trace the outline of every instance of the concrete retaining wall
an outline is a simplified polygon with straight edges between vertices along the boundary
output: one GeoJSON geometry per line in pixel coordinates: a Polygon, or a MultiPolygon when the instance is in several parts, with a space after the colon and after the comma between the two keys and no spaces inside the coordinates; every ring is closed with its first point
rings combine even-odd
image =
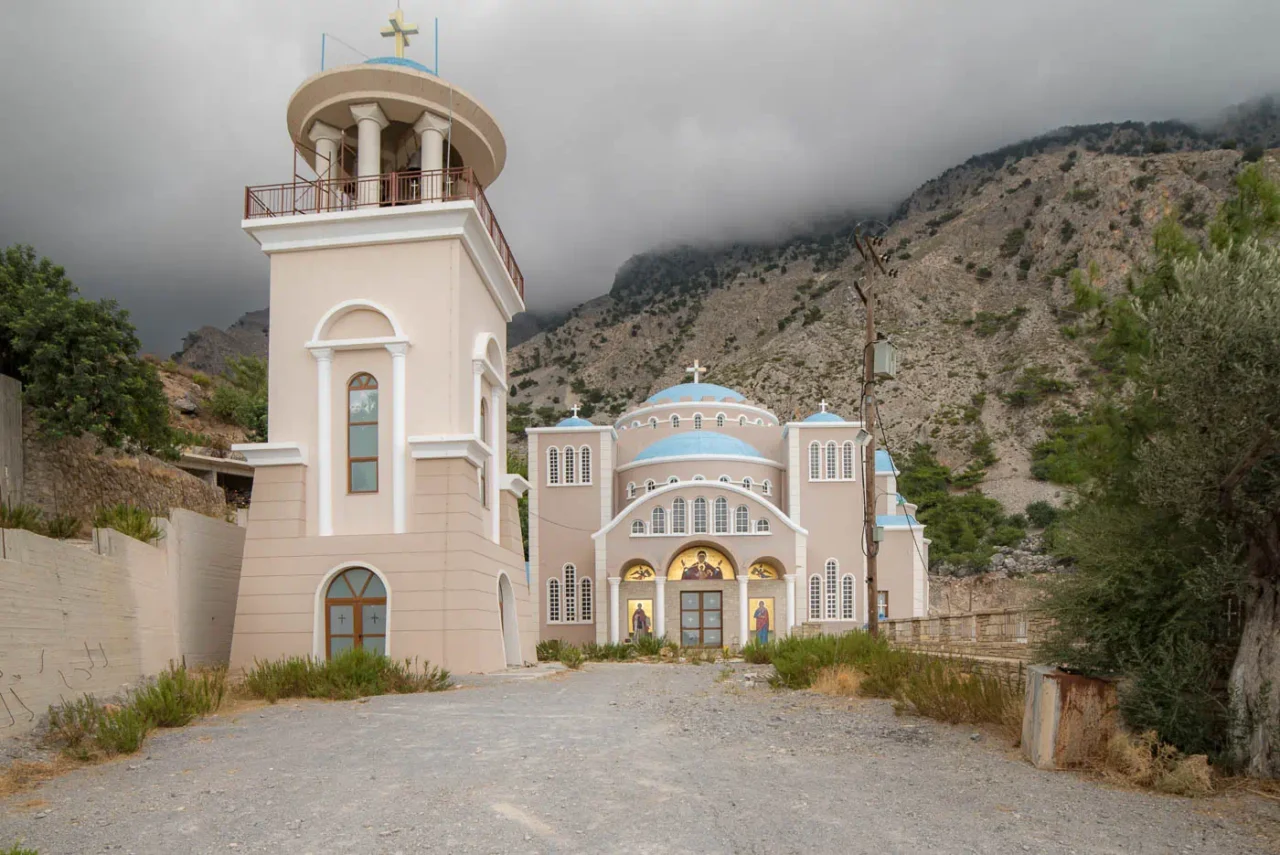
{"type": "Polygon", "coordinates": [[[23,500],[23,449],[21,384],[15,379],[0,374],[0,502],[14,505],[21,504],[23,500]]]}

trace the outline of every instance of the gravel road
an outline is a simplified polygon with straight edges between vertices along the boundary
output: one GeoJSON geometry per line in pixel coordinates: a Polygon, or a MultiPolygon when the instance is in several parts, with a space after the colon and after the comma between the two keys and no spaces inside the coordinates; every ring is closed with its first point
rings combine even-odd
{"type": "Polygon", "coordinates": [[[1236,797],[1195,801],[1110,789],[1072,774],[1036,771],[990,736],[895,714],[886,702],[836,700],[745,685],[741,674],[761,669],[740,665],[728,680],[719,666],[602,665],[534,680],[486,679],[444,694],[380,697],[357,703],[282,703],[155,735],[141,755],[78,771],[0,803],[0,847],[20,838],[43,855],[94,853],[530,853],[1112,853],[1247,853],[1272,851],[1261,836],[1280,829],[1280,805],[1236,797]]]}

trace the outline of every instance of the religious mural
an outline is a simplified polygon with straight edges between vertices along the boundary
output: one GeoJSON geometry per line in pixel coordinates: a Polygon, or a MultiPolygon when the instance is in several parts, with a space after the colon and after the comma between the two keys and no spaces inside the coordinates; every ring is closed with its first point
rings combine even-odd
{"type": "Polygon", "coordinates": [[[653,635],[653,616],[654,612],[652,599],[629,599],[627,603],[628,629],[632,639],[653,635]]]}
{"type": "Polygon", "coordinates": [[[776,580],[780,578],[778,570],[770,564],[763,562],[758,562],[750,566],[748,573],[748,578],[752,580],[776,580]]]}
{"type": "Polygon", "coordinates": [[[765,644],[773,637],[775,608],[774,607],[774,598],[763,598],[751,597],[748,605],[752,607],[751,619],[749,624],[751,640],[759,644],[765,644]]]}
{"type": "Polygon", "coordinates": [[[687,549],[675,556],[668,568],[667,579],[689,581],[716,580],[733,580],[735,577],[732,564],[724,554],[712,548],[704,546],[697,546],[687,549]]]}
{"type": "Polygon", "coordinates": [[[647,564],[637,564],[628,568],[623,572],[622,581],[654,581],[656,573],[653,567],[647,564]]]}

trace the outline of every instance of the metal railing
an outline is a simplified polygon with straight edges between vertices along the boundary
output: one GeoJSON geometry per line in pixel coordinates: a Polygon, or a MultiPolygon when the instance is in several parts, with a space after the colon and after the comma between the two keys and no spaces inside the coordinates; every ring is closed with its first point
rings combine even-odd
{"type": "Polygon", "coordinates": [[[289,183],[246,187],[244,218],[251,219],[344,211],[373,207],[392,207],[428,203],[470,200],[475,203],[481,221],[492,239],[520,296],[524,295],[523,277],[485,193],[469,167],[440,170],[392,172],[375,176],[307,180],[297,179],[289,183]]]}

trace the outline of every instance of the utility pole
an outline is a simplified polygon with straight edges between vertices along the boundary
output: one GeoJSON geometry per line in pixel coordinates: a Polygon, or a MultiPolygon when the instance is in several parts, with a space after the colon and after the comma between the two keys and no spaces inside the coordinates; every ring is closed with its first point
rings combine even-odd
{"type": "Polygon", "coordinates": [[[877,250],[884,240],[878,237],[860,237],[855,231],[854,244],[866,264],[867,274],[862,284],[855,283],[855,288],[865,308],[865,338],[863,350],[863,384],[861,400],[863,427],[870,437],[864,448],[864,538],[867,566],[866,583],[867,587],[868,631],[873,638],[879,635],[878,594],[878,556],[879,542],[876,537],[876,526],[875,419],[876,415],[875,392],[874,348],[877,341],[874,318],[874,289],[876,272],[892,279],[896,271],[887,271],[877,250]]]}

